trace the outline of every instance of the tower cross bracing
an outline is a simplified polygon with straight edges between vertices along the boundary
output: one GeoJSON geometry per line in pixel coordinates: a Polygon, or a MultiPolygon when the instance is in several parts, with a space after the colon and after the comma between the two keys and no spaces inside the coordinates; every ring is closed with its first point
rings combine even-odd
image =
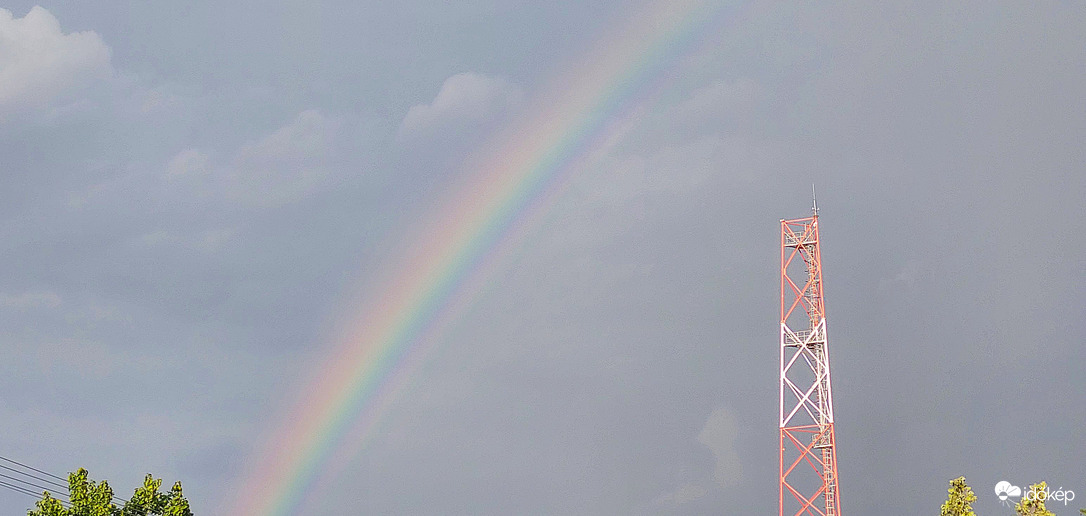
{"type": "Polygon", "coordinates": [[[781,221],[780,301],[779,494],[779,516],[840,516],[840,506],[831,379],[827,337],[817,207],[811,217],[781,221]]]}

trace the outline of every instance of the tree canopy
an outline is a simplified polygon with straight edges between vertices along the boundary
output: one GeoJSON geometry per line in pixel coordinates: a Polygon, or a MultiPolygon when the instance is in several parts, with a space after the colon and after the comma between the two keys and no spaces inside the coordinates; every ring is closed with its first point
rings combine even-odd
{"type": "Polygon", "coordinates": [[[941,507],[940,516],[976,516],[971,504],[978,499],[970,487],[966,484],[965,477],[959,477],[950,481],[950,486],[948,490],[948,499],[941,507]]]}
{"type": "MultiPolygon", "coordinates": [[[[947,500],[941,507],[940,516],[976,516],[971,504],[978,499],[970,487],[965,483],[965,477],[959,477],[949,482],[948,496],[947,500]]],[[[1026,495],[1022,497],[1020,502],[1015,504],[1015,511],[1018,516],[1056,516],[1044,506],[1048,494],[1047,485],[1044,481],[1030,485],[1026,495]]],[[[1086,516],[1086,509],[1080,509],[1080,515],[1086,516]]]]}
{"type": "Polygon", "coordinates": [[[1043,481],[1037,484],[1030,485],[1029,489],[1026,493],[1034,493],[1034,496],[1023,496],[1020,502],[1015,504],[1015,510],[1018,516],[1056,516],[1045,507],[1045,496],[1037,496],[1036,493],[1047,493],[1047,483],[1043,481]]]}
{"type": "Polygon", "coordinates": [[[177,481],[168,492],[161,492],[162,479],[155,479],[149,473],[145,478],[143,485],[135,490],[131,498],[120,507],[114,502],[113,490],[106,481],[96,482],[90,479],[87,471],[82,468],[69,475],[69,492],[67,505],[46,491],[36,504],[36,508],[29,511],[27,516],[193,516],[188,502],[183,495],[181,483],[177,481]]]}

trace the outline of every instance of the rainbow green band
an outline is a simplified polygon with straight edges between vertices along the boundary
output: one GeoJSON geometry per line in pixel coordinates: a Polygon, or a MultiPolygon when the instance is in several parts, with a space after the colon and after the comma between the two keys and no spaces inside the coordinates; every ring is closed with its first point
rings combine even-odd
{"type": "Polygon", "coordinates": [[[244,483],[236,488],[236,506],[230,514],[242,516],[284,516],[297,514],[312,491],[340,471],[372,436],[384,412],[427,353],[436,331],[472,300],[499,252],[513,245],[527,220],[550,205],[576,163],[601,145],[608,131],[650,94],[661,78],[722,11],[699,1],[665,0],[642,12],[633,22],[604,40],[582,65],[557,79],[518,126],[490,148],[498,149],[471,167],[468,181],[432,217],[432,225],[423,230],[398,266],[346,333],[264,450],[244,483]]]}

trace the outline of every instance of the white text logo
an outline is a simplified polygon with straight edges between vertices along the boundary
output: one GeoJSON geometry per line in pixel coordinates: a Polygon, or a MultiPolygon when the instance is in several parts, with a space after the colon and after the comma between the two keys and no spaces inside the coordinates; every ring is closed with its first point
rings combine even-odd
{"type": "Polygon", "coordinates": [[[999,482],[995,486],[995,492],[1002,504],[1009,507],[1011,502],[1007,501],[1010,496],[1016,498],[1021,496],[1021,489],[1017,486],[1013,485],[1009,482],[1004,480],[999,482]]]}
{"type": "Polygon", "coordinates": [[[1026,501],[1037,502],[1044,502],[1048,501],[1061,502],[1066,506],[1067,504],[1075,499],[1075,492],[1070,490],[1065,490],[1061,487],[1055,490],[1047,486],[1041,488],[1039,485],[1031,486],[1024,496],[1020,487],[1014,485],[1007,481],[1003,480],[998,482],[995,486],[994,490],[1000,501],[1005,506],[1011,506],[1012,500],[1009,498],[1022,498],[1026,501]]]}
{"type": "Polygon", "coordinates": [[[1051,501],[1062,502],[1065,506],[1075,498],[1075,493],[1070,490],[1063,490],[1062,486],[1055,491],[1046,486],[1043,490],[1032,488],[1026,493],[1025,498],[1031,501],[1051,501]]]}

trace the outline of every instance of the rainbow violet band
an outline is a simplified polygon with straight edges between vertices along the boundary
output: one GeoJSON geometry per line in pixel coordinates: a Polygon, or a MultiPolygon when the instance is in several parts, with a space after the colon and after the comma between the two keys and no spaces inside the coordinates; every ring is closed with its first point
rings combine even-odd
{"type": "Polygon", "coordinates": [[[237,489],[232,514],[242,516],[281,516],[298,514],[316,486],[335,476],[372,436],[384,412],[421,361],[439,329],[470,302],[503,250],[515,244],[527,220],[546,209],[580,160],[602,144],[609,130],[651,94],[661,78],[712,24],[721,10],[700,1],[665,0],[649,6],[608,36],[580,64],[557,77],[514,124],[477,163],[468,163],[467,181],[448,198],[407,246],[407,253],[365,309],[360,311],[278,428],[252,462],[252,468],[237,489]]]}

